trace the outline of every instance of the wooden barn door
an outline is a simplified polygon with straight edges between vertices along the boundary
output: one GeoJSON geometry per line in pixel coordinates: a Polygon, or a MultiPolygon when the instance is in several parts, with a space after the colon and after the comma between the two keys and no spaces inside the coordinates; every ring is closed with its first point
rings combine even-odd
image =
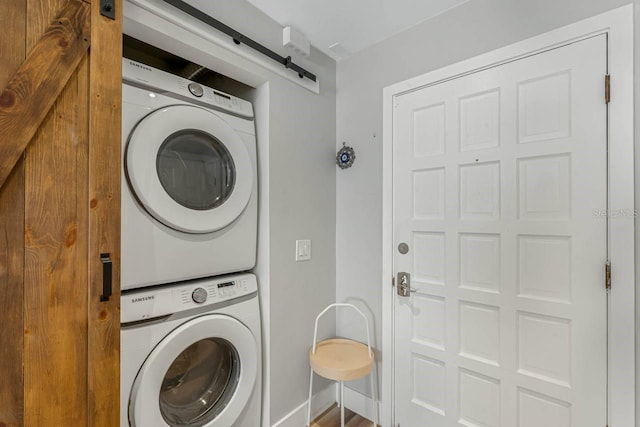
{"type": "Polygon", "coordinates": [[[122,1],[114,0],[115,20],[101,16],[99,0],[1,0],[0,19],[3,35],[0,39],[0,219],[0,403],[0,426],[70,426],[113,427],[119,424],[119,326],[120,142],[122,1]],[[109,265],[102,253],[112,261],[112,297],[102,302],[103,278],[109,265]]]}

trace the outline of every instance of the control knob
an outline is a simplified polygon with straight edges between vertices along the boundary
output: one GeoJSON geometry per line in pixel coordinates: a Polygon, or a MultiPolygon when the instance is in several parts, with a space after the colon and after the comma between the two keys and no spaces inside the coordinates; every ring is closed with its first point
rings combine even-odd
{"type": "Polygon", "coordinates": [[[204,93],[203,87],[196,83],[189,83],[188,87],[189,91],[195,96],[198,97],[202,97],[204,93]]]}
{"type": "Polygon", "coordinates": [[[207,291],[203,288],[196,288],[192,293],[192,297],[193,301],[199,304],[200,304],[204,303],[207,299],[207,291]]]}

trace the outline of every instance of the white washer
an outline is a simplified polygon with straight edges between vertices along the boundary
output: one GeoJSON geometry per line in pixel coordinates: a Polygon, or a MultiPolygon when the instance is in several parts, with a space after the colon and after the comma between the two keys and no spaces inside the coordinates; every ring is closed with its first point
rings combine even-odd
{"type": "Polygon", "coordinates": [[[127,289],[249,270],[255,265],[257,229],[257,182],[256,143],[253,110],[251,103],[134,61],[123,59],[123,112],[122,245],[121,287],[127,289]]]}
{"type": "Polygon", "coordinates": [[[256,278],[252,273],[190,281],[182,284],[142,289],[126,292],[121,297],[122,316],[121,339],[121,427],[256,427],[261,425],[261,330],[256,278]]]}

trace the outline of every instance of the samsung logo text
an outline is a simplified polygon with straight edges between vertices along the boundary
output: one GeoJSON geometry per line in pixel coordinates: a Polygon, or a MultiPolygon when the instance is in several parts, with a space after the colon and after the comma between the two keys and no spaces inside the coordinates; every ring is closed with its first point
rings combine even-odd
{"type": "Polygon", "coordinates": [[[144,297],[134,298],[130,301],[133,303],[144,302],[144,301],[153,300],[154,298],[154,296],[146,296],[144,297]]]}

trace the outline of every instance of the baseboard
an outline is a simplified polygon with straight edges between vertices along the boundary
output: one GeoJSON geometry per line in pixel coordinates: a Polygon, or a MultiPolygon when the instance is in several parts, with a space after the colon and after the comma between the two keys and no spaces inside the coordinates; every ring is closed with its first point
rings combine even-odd
{"type": "MultiPolygon", "coordinates": [[[[312,397],[312,407],[311,418],[312,420],[325,411],[336,402],[335,395],[335,386],[332,384],[312,397]]],[[[272,427],[301,427],[306,425],[307,411],[307,402],[306,400],[295,409],[273,425],[272,427]]]]}
{"type": "MultiPolygon", "coordinates": [[[[373,410],[374,408],[372,398],[345,386],[344,391],[344,401],[345,407],[365,418],[373,422],[374,416],[373,410]]],[[[376,406],[379,414],[381,413],[381,406],[379,402],[376,406]]]]}

